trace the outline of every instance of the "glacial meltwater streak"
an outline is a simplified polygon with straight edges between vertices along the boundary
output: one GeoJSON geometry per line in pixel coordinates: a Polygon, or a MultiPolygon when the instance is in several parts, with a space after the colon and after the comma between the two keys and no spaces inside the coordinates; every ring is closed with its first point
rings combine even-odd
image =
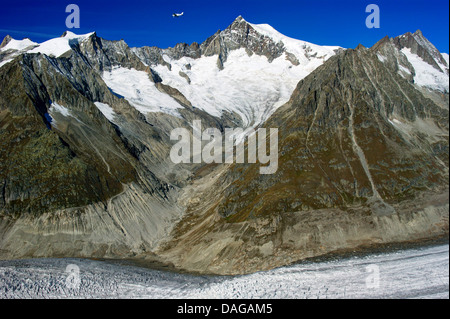
{"type": "Polygon", "coordinates": [[[107,262],[76,259],[44,259],[5,261],[0,261],[0,298],[170,298],[175,299],[198,298],[315,298],[449,298],[449,244],[383,253],[319,262],[307,262],[243,276],[200,276],[153,270],[107,262]],[[79,286],[68,285],[67,277],[75,275],[67,272],[67,265],[76,265],[79,269],[79,286]]]}

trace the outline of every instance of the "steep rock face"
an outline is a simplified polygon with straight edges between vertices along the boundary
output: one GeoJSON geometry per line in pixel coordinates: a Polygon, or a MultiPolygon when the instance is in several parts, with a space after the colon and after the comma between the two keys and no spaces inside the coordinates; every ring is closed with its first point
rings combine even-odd
{"type": "Polygon", "coordinates": [[[189,45],[185,43],[181,43],[177,44],[174,48],[168,48],[166,52],[170,56],[175,59],[179,59],[183,57],[187,57],[191,58],[196,59],[201,57],[202,51],[198,43],[194,42],[190,45],[189,45]]]}
{"type": "Polygon", "coordinates": [[[448,110],[449,100],[449,80],[448,55],[442,54],[425,38],[419,29],[413,34],[409,33],[393,38],[385,37],[370,49],[376,53],[378,58],[393,71],[396,72],[413,84],[424,96],[432,100],[436,105],[448,110]]]}
{"type": "MultiPolygon", "coordinates": [[[[89,67],[85,58],[76,54],[68,58],[55,58],[40,54],[32,55],[26,54],[3,66],[0,71],[0,130],[2,147],[0,153],[0,183],[2,192],[0,198],[0,255],[2,259],[55,256],[126,258],[151,250],[165,237],[183,210],[174,204],[175,187],[167,183],[168,177],[162,175],[164,182],[151,171],[165,161],[170,145],[164,125],[153,126],[147,121],[153,121],[152,117],[145,118],[124,100],[112,94],[95,69],[89,67]]],[[[179,121],[172,126],[181,126],[179,121]]]]}
{"type": "Polygon", "coordinates": [[[415,71],[414,68],[408,60],[406,56],[399,51],[398,47],[394,44],[394,40],[386,36],[386,37],[377,42],[371,49],[372,51],[376,52],[378,57],[380,61],[384,62],[390,69],[401,74],[406,79],[413,84],[415,71]]]}
{"type": "Polygon", "coordinates": [[[275,112],[263,126],[267,128],[279,128],[279,169],[274,175],[260,175],[258,165],[233,164],[229,167],[222,166],[198,181],[199,185],[193,188],[197,195],[192,196],[192,189],[188,189],[190,197],[180,198],[187,207],[187,216],[174,230],[173,237],[158,253],[178,266],[205,272],[243,273],[277,266],[312,255],[377,243],[425,238],[448,234],[448,111],[438,106],[416,89],[414,85],[387,64],[381,62],[373,50],[360,47],[356,50],[348,50],[333,57],[298,84],[289,102],[275,112]],[[205,202],[194,198],[208,198],[205,202]]]}
{"type": "Polygon", "coordinates": [[[162,56],[164,51],[163,49],[156,47],[144,47],[140,48],[132,48],[132,50],[139,59],[148,65],[154,65],[161,64],[165,66],[169,69],[171,69],[171,65],[164,60],[162,56]]]}
{"type": "Polygon", "coordinates": [[[240,16],[227,28],[223,32],[218,32],[201,44],[200,48],[202,53],[206,56],[218,55],[219,65],[223,66],[227,59],[229,51],[244,48],[255,54],[267,57],[268,61],[270,62],[279,57],[284,53],[284,48],[283,44],[279,42],[276,44],[274,40],[267,36],[259,33],[246,21],[240,16]]]}
{"type": "Polygon", "coordinates": [[[229,52],[237,49],[244,48],[248,50],[249,54],[255,53],[262,56],[266,56],[270,62],[279,57],[284,53],[284,47],[282,43],[276,43],[269,36],[263,35],[256,31],[249,23],[239,16],[232,24],[223,31],[219,30],[212,36],[207,39],[200,45],[195,42],[190,45],[183,43],[177,44],[174,48],[170,48],[163,50],[156,48],[146,47],[133,49],[136,54],[143,59],[143,61],[149,65],[161,63],[160,55],[165,54],[172,59],[177,60],[186,57],[197,59],[202,56],[217,56],[222,65],[226,61],[229,52]]]}
{"type": "Polygon", "coordinates": [[[385,67],[369,49],[347,51],[332,59],[300,83],[288,104],[279,109],[265,124],[266,128],[274,127],[279,128],[280,147],[279,170],[275,175],[261,176],[257,167],[252,165],[247,168],[237,165],[231,168],[239,177],[225,193],[226,201],[219,206],[219,213],[234,220],[292,209],[306,210],[346,206],[350,204],[365,202],[367,198],[379,197],[393,201],[413,195],[417,191],[446,186],[448,163],[448,111],[440,108],[426,98],[401,76],[385,67]],[[273,205],[263,199],[274,199],[273,205]]]}
{"type": "Polygon", "coordinates": [[[380,61],[386,64],[393,70],[415,85],[421,92],[440,106],[448,109],[449,85],[449,67],[448,62],[440,52],[425,38],[419,29],[413,34],[409,33],[393,38],[385,37],[370,49],[376,53],[380,61]]]}
{"type": "MultiPolygon", "coordinates": [[[[123,191],[122,184],[140,180],[136,168],[140,165],[125,148],[113,125],[104,116],[92,101],[102,94],[112,95],[100,81],[98,76],[83,67],[77,67],[66,60],[60,60],[43,56],[26,56],[2,68],[2,75],[9,79],[2,82],[1,110],[2,114],[2,143],[6,146],[2,149],[3,201],[2,214],[10,215],[27,213],[37,214],[62,208],[83,206],[91,203],[104,201],[123,191]],[[15,165],[11,165],[11,161],[17,161],[15,165]],[[63,76],[70,72],[71,77],[63,76]]],[[[153,178],[158,188],[162,187],[157,180],[153,178]]]]}
{"type": "Polygon", "coordinates": [[[393,42],[399,50],[405,48],[409,48],[413,54],[416,54],[426,62],[431,65],[438,70],[449,74],[449,67],[447,62],[438,50],[434,46],[433,44],[426,39],[421,31],[417,30],[413,35],[409,32],[403,35],[397,37],[393,39],[393,42]]]}
{"type": "Polygon", "coordinates": [[[8,35],[3,39],[3,40],[1,44],[0,45],[0,49],[6,46],[12,39],[12,37],[8,35]]]}

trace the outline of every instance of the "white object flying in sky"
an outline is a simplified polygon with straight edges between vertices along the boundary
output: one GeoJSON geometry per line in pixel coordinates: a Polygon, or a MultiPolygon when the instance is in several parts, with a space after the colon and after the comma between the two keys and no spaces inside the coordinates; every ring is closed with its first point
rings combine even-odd
{"type": "Polygon", "coordinates": [[[184,15],[184,12],[180,13],[175,13],[171,16],[176,17],[180,17],[184,15]]]}

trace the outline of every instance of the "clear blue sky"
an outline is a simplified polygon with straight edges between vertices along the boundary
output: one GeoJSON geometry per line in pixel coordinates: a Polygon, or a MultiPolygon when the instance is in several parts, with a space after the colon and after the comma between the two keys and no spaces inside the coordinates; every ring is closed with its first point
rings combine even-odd
{"type": "Polygon", "coordinates": [[[0,37],[10,34],[13,38],[20,39],[28,37],[37,42],[41,42],[53,37],[59,36],[66,30],[65,21],[68,14],[64,10],[69,3],[76,3],[81,9],[81,28],[70,30],[78,34],[96,31],[99,36],[111,40],[123,39],[131,46],[141,46],[148,45],[166,48],[180,42],[191,43],[195,41],[200,43],[220,29],[225,29],[239,14],[252,23],[268,23],[285,35],[321,45],[337,45],[347,48],[354,48],[360,43],[369,47],[386,35],[391,37],[421,29],[426,37],[442,52],[449,52],[449,0],[435,0],[382,0],[315,0],[220,0],[149,0],[145,1],[129,0],[114,1],[54,0],[35,1],[25,0],[4,0],[0,10],[0,37]],[[379,5],[381,13],[381,29],[368,29],[365,25],[366,16],[365,9],[370,2],[379,5]],[[175,19],[170,15],[175,12],[186,12],[182,18],[175,19]]]}

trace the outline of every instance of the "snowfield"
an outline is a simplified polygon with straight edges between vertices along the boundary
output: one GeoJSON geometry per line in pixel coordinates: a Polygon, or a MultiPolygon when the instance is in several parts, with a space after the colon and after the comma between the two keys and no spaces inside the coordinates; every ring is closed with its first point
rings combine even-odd
{"type": "Polygon", "coordinates": [[[216,117],[220,117],[224,111],[237,114],[242,118],[244,128],[256,127],[269,118],[279,107],[288,102],[298,83],[337,52],[342,47],[334,46],[321,46],[288,37],[280,33],[269,25],[265,24],[249,24],[260,34],[269,37],[276,43],[283,43],[286,52],[271,62],[264,56],[260,56],[255,54],[249,55],[244,48],[229,52],[222,71],[217,65],[218,56],[203,56],[198,59],[183,57],[179,59],[172,59],[167,54],[163,56],[164,60],[171,65],[170,71],[167,66],[161,64],[151,67],[162,77],[163,83],[179,90],[194,106],[216,117]],[[288,58],[288,53],[295,56],[299,65],[294,65],[288,58]]]}
{"type": "Polygon", "coordinates": [[[227,277],[221,276],[198,276],[153,270],[107,262],[75,259],[43,259],[12,261],[0,261],[0,298],[133,298],[184,299],[197,298],[216,299],[247,298],[251,299],[268,298],[297,299],[314,298],[449,298],[449,244],[443,245],[327,261],[314,263],[308,262],[249,275],[227,277]],[[72,274],[65,269],[79,267],[79,286],[70,286],[74,281],[66,282],[72,274]]]}
{"type": "Polygon", "coordinates": [[[64,37],[57,38],[51,39],[40,44],[35,48],[27,52],[30,53],[40,53],[49,56],[59,57],[63,55],[67,52],[72,50],[71,44],[72,45],[76,43],[80,43],[88,38],[95,33],[93,32],[82,35],[78,35],[71,32],[67,31],[64,37]]]}
{"type": "Polygon", "coordinates": [[[183,108],[177,101],[168,95],[159,91],[151,80],[146,72],[140,71],[133,69],[128,69],[121,67],[117,67],[108,72],[103,72],[102,77],[104,81],[113,92],[122,96],[133,106],[144,115],[150,112],[163,112],[174,116],[181,117],[177,110],[183,108]]]}
{"type": "Polygon", "coordinates": [[[255,127],[263,122],[281,106],[288,102],[299,81],[303,79],[333,55],[339,47],[306,46],[305,42],[299,41],[291,46],[296,49],[295,54],[301,65],[296,66],[287,60],[286,53],[271,62],[264,56],[253,55],[249,56],[244,49],[235,50],[230,52],[222,70],[217,67],[217,55],[209,57],[202,56],[199,60],[185,57],[178,60],[172,59],[165,54],[164,60],[172,65],[171,70],[162,64],[152,67],[161,76],[163,83],[177,89],[196,107],[205,111],[213,116],[220,117],[224,111],[235,112],[242,118],[244,127],[255,127]],[[311,50],[314,57],[306,58],[307,50],[311,50]],[[188,76],[190,83],[185,77],[181,76],[180,72],[188,76]]]}
{"type": "MultiPolygon", "coordinates": [[[[445,73],[438,70],[426,62],[416,54],[413,54],[409,48],[403,48],[401,51],[407,58],[410,63],[411,63],[415,70],[414,82],[418,85],[423,87],[427,87],[442,92],[449,92],[449,76],[445,73]]],[[[440,63],[441,70],[445,70],[446,67],[440,63]]],[[[446,59],[445,55],[443,59],[446,59]]]]}
{"type": "Polygon", "coordinates": [[[30,40],[31,39],[26,38],[22,40],[19,40],[11,39],[7,45],[0,49],[2,51],[14,50],[23,51],[28,49],[32,47],[39,46],[39,44],[30,40]]]}
{"type": "Polygon", "coordinates": [[[59,57],[72,50],[73,45],[81,43],[94,34],[94,32],[82,35],[78,35],[69,31],[67,31],[65,35],[62,37],[51,39],[42,43],[36,43],[27,38],[20,40],[11,39],[9,43],[4,47],[0,49],[0,52],[4,53],[11,52],[4,61],[0,61],[0,67],[14,60],[14,58],[23,53],[39,53],[54,57],[59,57]]]}

